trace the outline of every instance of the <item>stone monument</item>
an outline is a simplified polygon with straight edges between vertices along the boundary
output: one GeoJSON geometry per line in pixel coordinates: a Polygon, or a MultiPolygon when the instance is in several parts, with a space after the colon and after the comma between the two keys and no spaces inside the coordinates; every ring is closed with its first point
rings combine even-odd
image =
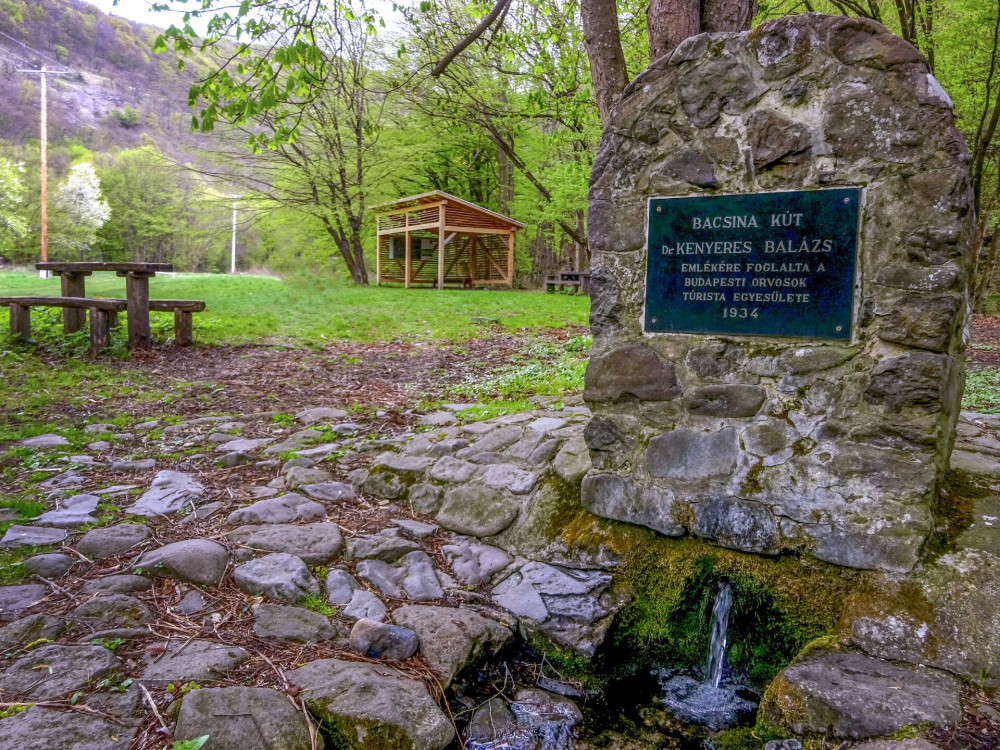
{"type": "Polygon", "coordinates": [[[588,220],[594,275],[591,321],[594,339],[584,396],[595,414],[585,433],[594,467],[583,483],[583,504],[596,515],[647,526],[666,535],[693,534],[728,548],[764,554],[797,551],[846,566],[904,572],[912,568],[934,525],[934,506],[953,442],[962,384],[968,267],[973,220],[966,147],[954,123],[952,104],[917,50],[873,21],[805,14],[764,23],[749,33],[694,36],[632,81],[610,118],[592,171],[588,220]]]}

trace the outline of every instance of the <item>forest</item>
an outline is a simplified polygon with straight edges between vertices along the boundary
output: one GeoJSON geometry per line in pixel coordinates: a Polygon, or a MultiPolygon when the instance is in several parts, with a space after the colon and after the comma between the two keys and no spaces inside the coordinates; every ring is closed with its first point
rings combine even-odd
{"type": "MultiPolygon", "coordinates": [[[[52,256],[67,259],[135,259],[173,262],[179,270],[220,271],[228,269],[231,208],[236,203],[239,268],[329,274],[366,284],[373,264],[374,222],[370,207],[405,195],[440,189],[517,219],[527,226],[517,239],[516,267],[519,286],[535,286],[553,269],[587,267],[586,197],[588,178],[601,135],[602,117],[627,81],[691,33],[737,28],[798,12],[840,13],[874,18],[911,42],[926,56],[935,75],[952,98],[968,145],[979,214],[974,293],[979,297],[993,287],[998,244],[1000,81],[998,5],[991,0],[765,0],[760,3],[704,2],[701,18],[662,21],[661,0],[611,3],[588,0],[505,0],[496,3],[441,1],[366,6],[357,2],[322,4],[309,0],[245,3],[237,11],[221,13],[221,6],[172,4],[188,14],[164,32],[108,17],[76,0],[0,0],[0,29],[85,76],[112,76],[115,95],[100,121],[83,126],[57,111],[50,144],[52,256]],[[45,23],[53,14],[86,16],[87,22],[45,23]],[[188,23],[198,17],[211,20],[201,35],[188,23]],[[747,18],[726,16],[738,4],[747,18]]],[[[3,109],[18,106],[15,129],[8,111],[0,145],[0,255],[23,265],[38,253],[38,140],[27,123],[38,92],[7,66],[3,109]]]]}

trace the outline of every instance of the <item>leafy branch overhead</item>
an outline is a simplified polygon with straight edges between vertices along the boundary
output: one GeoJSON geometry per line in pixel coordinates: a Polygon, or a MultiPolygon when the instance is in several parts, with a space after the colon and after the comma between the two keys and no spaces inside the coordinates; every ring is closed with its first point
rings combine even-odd
{"type": "Polygon", "coordinates": [[[154,51],[161,52],[170,49],[180,54],[177,65],[183,70],[186,57],[196,51],[213,55],[214,70],[191,86],[188,105],[199,110],[192,118],[192,128],[205,132],[212,131],[218,122],[244,126],[266,112],[275,125],[269,133],[257,132],[249,135],[249,143],[257,150],[277,144],[294,142],[298,136],[302,108],[321,94],[330,74],[327,41],[338,23],[360,21],[372,36],[385,22],[373,11],[342,2],[330,7],[317,0],[279,2],[242,0],[238,8],[216,8],[212,2],[201,3],[199,8],[187,8],[188,0],[173,0],[153,7],[159,10],[183,10],[181,23],[170,27],[155,40],[154,51]],[[199,35],[191,24],[198,19],[208,19],[205,34],[199,35]]]}

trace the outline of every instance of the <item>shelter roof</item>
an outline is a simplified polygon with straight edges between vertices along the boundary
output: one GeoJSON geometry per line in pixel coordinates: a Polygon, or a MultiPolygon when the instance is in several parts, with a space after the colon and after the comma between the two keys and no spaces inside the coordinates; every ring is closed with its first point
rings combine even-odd
{"type": "Polygon", "coordinates": [[[381,215],[414,209],[425,205],[443,202],[449,205],[456,205],[481,214],[494,220],[498,220],[518,229],[523,228],[524,224],[498,213],[452,195],[441,191],[432,191],[427,193],[401,198],[391,202],[370,207],[372,210],[381,215]]]}

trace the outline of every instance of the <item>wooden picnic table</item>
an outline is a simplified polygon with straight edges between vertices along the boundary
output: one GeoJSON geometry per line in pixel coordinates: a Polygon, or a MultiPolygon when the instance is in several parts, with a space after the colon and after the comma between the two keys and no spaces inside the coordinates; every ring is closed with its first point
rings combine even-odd
{"type": "Polygon", "coordinates": [[[570,271],[560,271],[553,275],[546,276],[546,289],[555,290],[561,287],[570,287],[575,288],[581,293],[589,296],[591,275],[590,271],[568,270],[570,271]]]}
{"type": "MultiPolygon", "coordinates": [[[[45,262],[36,264],[37,269],[51,272],[61,278],[62,297],[85,298],[85,278],[95,272],[113,272],[126,279],[126,300],[128,319],[128,337],[130,348],[146,349],[152,346],[150,323],[149,278],[160,272],[173,272],[173,265],[161,263],[111,262],[45,262]]],[[[71,333],[81,329],[86,321],[87,310],[76,308],[63,308],[64,332],[71,333]]]]}

